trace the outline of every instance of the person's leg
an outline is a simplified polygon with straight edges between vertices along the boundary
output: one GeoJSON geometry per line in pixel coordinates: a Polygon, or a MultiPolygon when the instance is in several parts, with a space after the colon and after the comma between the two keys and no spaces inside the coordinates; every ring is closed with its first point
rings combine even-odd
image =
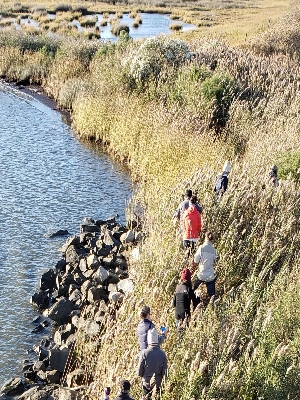
{"type": "Polygon", "coordinates": [[[143,378],[142,381],[142,386],[143,400],[150,400],[151,398],[152,393],[152,389],[150,383],[143,378]]]}
{"type": "Polygon", "coordinates": [[[203,281],[199,280],[196,276],[195,282],[194,280],[194,285],[193,289],[194,291],[198,289],[198,288],[202,282],[203,281]]]}
{"type": "Polygon", "coordinates": [[[206,282],[207,292],[209,296],[210,297],[215,296],[215,278],[214,280],[210,282],[206,282]]]}

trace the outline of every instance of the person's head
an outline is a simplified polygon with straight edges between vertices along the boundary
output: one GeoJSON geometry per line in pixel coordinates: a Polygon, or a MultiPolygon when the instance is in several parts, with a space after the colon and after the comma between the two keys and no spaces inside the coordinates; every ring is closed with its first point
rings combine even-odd
{"type": "Polygon", "coordinates": [[[222,171],[223,173],[228,175],[230,173],[231,169],[230,164],[228,160],[226,160],[223,166],[222,171]]]}
{"type": "Polygon", "coordinates": [[[120,386],[121,394],[129,394],[131,385],[130,386],[130,382],[127,380],[123,380],[120,382],[120,386]]]}
{"type": "Polygon", "coordinates": [[[158,345],[158,333],[155,328],[153,328],[149,330],[147,334],[147,338],[148,346],[153,345],[158,345]]]}
{"type": "Polygon", "coordinates": [[[181,273],[181,281],[188,283],[191,283],[191,273],[189,269],[188,268],[184,268],[181,273]]]}
{"type": "Polygon", "coordinates": [[[189,199],[192,197],[192,190],[191,189],[187,189],[185,193],[185,197],[189,199]]]}
{"type": "Polygon", "coordinates": [[[278,171],[278,167],[275,165],[273,165],[271,169],[272,172],[276,175],[278,171]]]}
{"type": "Polygon", "coordinates": [[[190,199],[190,203],[192,204],[196,204],[197,200],[197,196],[196,195],[192,195],[190,199]]]}
{"type": "Polygon", "coordinates": [[[208,241],[213,241],[214,239],[213,233],[211,231],[207,231],[205,235],[205,240],[208,241]]]}
{"type": "Polygon", "coordinates": [[[146,318],[150,319],[149,318],[151,314],[150,307],[146,305],[144,305],[141,310],[140,317],[144,319],[146,318]]]}

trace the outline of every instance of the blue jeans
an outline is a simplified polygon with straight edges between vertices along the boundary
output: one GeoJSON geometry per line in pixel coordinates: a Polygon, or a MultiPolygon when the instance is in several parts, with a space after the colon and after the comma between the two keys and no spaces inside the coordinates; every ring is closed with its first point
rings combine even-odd
{"type": "Polygon", "coordinates": [[[204,281],[202,281],[197,278],[195,282],[193,290],[195,290],[199,287],[201,283],[205,283],[206,284],[207,292],[210,297],[215,296],[215,284],[216,278],[212,281],[208,282],[204,281]]]}

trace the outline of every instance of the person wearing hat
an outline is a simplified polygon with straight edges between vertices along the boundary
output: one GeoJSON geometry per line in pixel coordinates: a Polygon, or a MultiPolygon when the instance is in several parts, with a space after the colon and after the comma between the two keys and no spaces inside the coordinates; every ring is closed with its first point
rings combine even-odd
{"type": "Polygon", "coordinates": [[[173,307],[175,307],[175,321],[177,329],[179,329],[184,320],[187,324],[191,313],[190,308],[191,301],[193,305],[196,306],[196,298],[194,293],[192,289],[191,277],[191,273],[188,268],[184,268],[181,273],[181,280],[180,284],[176,287],[173,298],[173,307]]]}
{"type": "Polygon", "coordinates": [[[222,196],[225,192],[227,190],[228,184],[228,176],[230,172],[231,169],[229,161],[227,160],[224,164],[222,170],[222,172],[218,174],[216,178],[214,190],[217,196],[221,195],[222,196]]]}
{"type": "Polygon", "coordinates": [[[147,334],[148,348],[142,351],[139,357],[139,361],[137,371],[138,376],[142,378],[142,382],[143,400],[148,400],[152,398],[152,394],[155,388],[156,393],[159,391],[163,378],[167,371],[167,361],[166,354],[159,348],[158,341],[159,336],[155,328],[151,328],[147,334]],[[154,376],[154,380],[152,379],[154,376]]]}
{"type": "MultiPolygon", "coordinates": [[[[173,216],[173,220],[175,221],[179,221],[180,222],[179,231],[180,236],[182,233],[182,222],[183,216],[185,212],[190,206],[190,200],[193,194],[191,189],[187,189],[185,193],[183,201],[180,203],[176,211],[173,216]]],[[[197,201],[197,197],[196,199],[195,206],[198,212],[201,214],[203,210],[201,206],[197,201]]]]}
{"type": "MultiPolygon", "coordinates": [[[[147,338],[147,334],[150,329],[155,329],[155,325],[154,324],[151,320],[151,311],[149,306],[146,305],[142,307],[140,315],[141,319],[141,320],[138,325],[137,330],[137,334],[139,343],[140,351],[147,349],[148,345],[147,338]]],[[[165,340],[166,336],[166,330],[158,336],[158,344],[160,345],[165,340]]]]}
{"type": "Polygon", "coordinates": [[[120,383],[120,392],[116,398],[113,400],[134,400],[129,396],[130,392],[130,388],[131,386],[129,381],[127,380],[122,380],[120,383]]]}

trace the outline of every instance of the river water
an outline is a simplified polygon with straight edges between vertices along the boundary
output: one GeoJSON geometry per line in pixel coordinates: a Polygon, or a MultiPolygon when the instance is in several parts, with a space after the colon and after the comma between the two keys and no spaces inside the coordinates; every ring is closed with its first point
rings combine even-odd
{"type": "Polygon", "coordinates": [[[0,83],[0,175],[1,179],[0,194],[0,364],[0,387],[7,379],[20,373],[22,360],[31,357],[27,353],[33,345],[40,342],[42,336],[31,333],[34,327],[32,321],[37,315],[29,303],[30,297],[36,290],[41,274],[55,265],[62,255],[58,250],[67,237],[47,238],[47,233],[60,229],[66,229],[72,234],[78,234],[81,221],[85,217],[100,219],[119,214],[119,222],[125,222],[125,205],[131,194],[131,182],[129,176],[106,156],[92,146],[80,143],[72,133],[69,126],[63,123],[61,114],[44,105],[30,96],[23,94],[0,83]]]}

